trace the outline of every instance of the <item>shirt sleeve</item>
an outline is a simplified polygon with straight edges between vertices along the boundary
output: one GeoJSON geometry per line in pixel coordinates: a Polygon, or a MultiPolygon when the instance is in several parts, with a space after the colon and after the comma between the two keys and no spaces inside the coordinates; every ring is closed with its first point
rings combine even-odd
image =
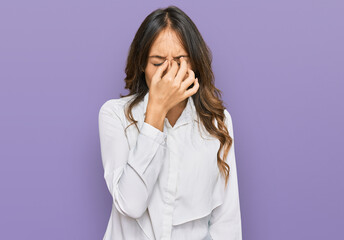
{"type": "Polygon", "coordinates": [[[121,214],[134,218],[139,218],[145,211],[148,205],[148,201],[161,169],[166,152],[166,140],[167,134],[149,124],[144,122],[140,129],[135,146],[130,149],[123,125],[117,112],[110,99],[100,108],[98,120],[101,154],[104,171],[104,177],[115,206],[121,214]]]}
{"type": "Polygon", "coordinates": [[[230,115],[225,108],[226,123],[229,133],[233,140],[232,145],[227,156],[227,164],[229,165],[230,169],[229,177],[224,196],[224,202],[219,206],[212,211],[211,216],[209,223],[209,228],[210,234],[213,240],[242,240],[242,236],[241,217],[239,195],[237,172],[234,145],[235,140],[234,139],[232,119],[230,115]]]}

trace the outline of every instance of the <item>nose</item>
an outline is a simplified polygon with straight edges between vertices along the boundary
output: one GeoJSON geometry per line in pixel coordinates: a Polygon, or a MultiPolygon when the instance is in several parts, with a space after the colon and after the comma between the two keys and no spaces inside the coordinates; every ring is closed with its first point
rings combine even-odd
{"type": "Polygon", "coordinates": [[[168,63],[168,71],[172,66],[172,60],[167,59],[168,63]]]}
{"type": "Polygon", "coordinates": [[[168,63],[167,62],[168,66],[167,69],[169,70],[171,66],[171,61],[167,59],[168,63]]]}
{"type": "MultiPolygon", "coordinates": [[[[173,61],[176,61],[173,59],[169,59],[171,60],[167,59],[168,63],[168,71],[172,66],[173,61]]],[[[177,60],[176,63],[178,64],[177,60]]]]}

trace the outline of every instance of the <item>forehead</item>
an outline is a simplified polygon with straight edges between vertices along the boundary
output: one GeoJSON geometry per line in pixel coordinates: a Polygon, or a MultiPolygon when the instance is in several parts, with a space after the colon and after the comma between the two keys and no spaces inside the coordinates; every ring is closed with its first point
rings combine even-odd
{"type": "Polygon", "coordinates": [[[150,50],[150,55],[156,55],[165,56],[171,55],[174,57],[178,55],[179,54],[186,54],[186,52],[177,34],[172,30],[163,30],[163,31],[159,33],[159,34],[153,43],[150,50]]]}

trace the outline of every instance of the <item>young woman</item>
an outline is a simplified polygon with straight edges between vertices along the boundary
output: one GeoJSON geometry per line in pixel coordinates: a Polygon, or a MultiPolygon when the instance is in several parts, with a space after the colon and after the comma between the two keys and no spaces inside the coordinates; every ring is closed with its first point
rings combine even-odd
{"type": "Polygon", "coordinates": [[[105,181],[113,199],[112,211],[103,240],[151,240],[155,239],[196,240],[208,239],[219,240],[242,240],[242,235],[238,183],[234,149],[233,126],[231,117],[219,98],[220,92],[214,85],[214,77],[211,67],[211,53],[192,20],[181,10],[174,6],[163,9],[158,9],[147,16],[138,30],[130,47],[126,69],[125,88],[129,90],[128,95],[106,101],[101,107],[99,113],[99,127],[101,150],[105,181]]]}

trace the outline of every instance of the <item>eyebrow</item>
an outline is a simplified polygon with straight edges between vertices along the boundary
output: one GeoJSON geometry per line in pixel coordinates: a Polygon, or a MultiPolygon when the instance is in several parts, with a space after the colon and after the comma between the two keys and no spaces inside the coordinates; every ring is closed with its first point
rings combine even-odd
{"type": "MultiPolygon", "coordinates": [[[[167,58],[162,56],[156,55],[152,55],[154,56],[149,56],[149,58],[155,58],[163,59],[167,58]]],[[[188,57],[188,55],[181,55],[173,58],[178,59],[182,57],[188,57]]]]}

